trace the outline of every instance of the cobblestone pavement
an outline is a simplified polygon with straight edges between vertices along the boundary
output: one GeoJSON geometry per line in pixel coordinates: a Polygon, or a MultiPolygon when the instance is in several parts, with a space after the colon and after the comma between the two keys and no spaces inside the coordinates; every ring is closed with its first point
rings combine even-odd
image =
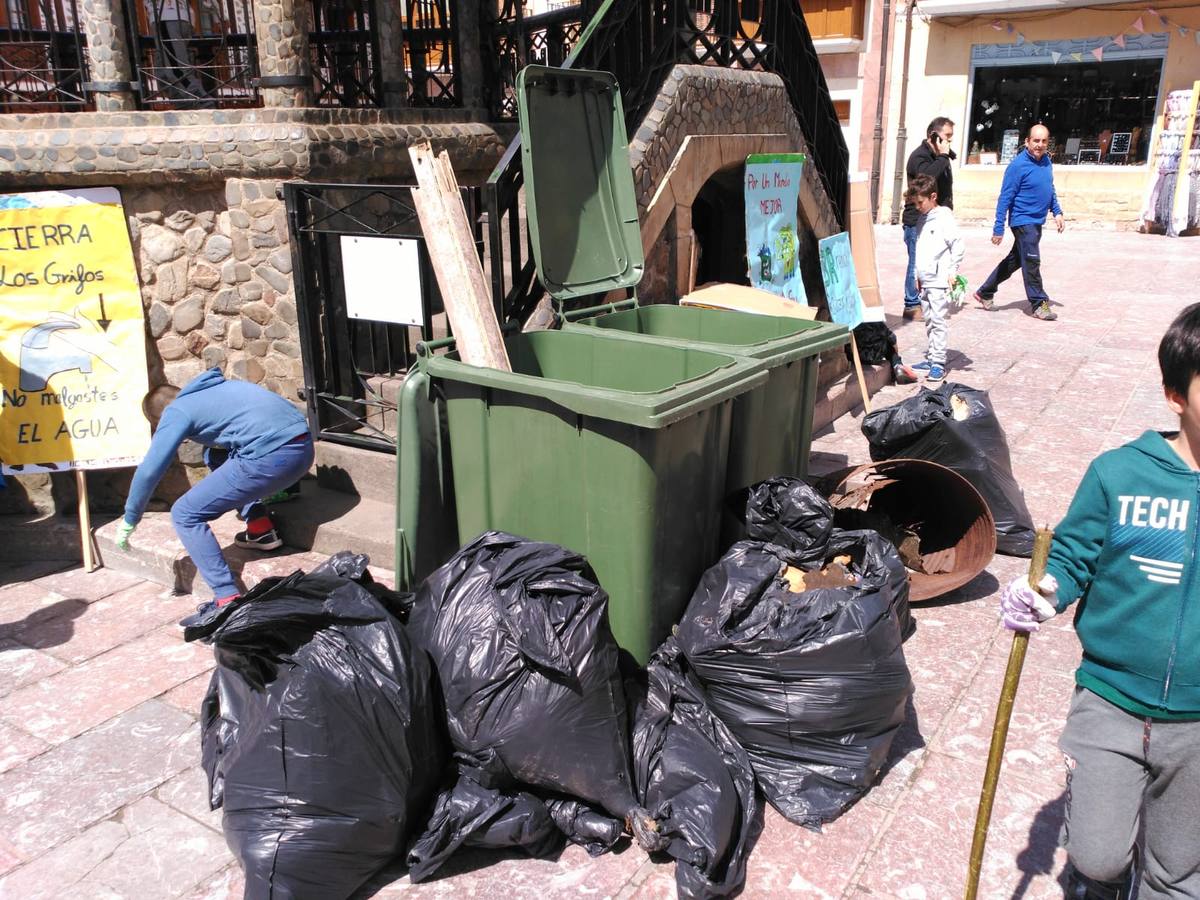
{"type": "MultiPolygon", "coordinates": [[[[241,876],[222,839],[220,813],[208,811],[199,760],[198,709],[213,663],[209,649],[184,644],[174,622],[196,602],[127,576],[30,563],[0,574],[0,897],[224,898],[241,896],[241,876]]],[[[1087,463],[1096,453],[1170,421],[1162,402],[1153,351],[1166,324],[1200,284],[1200,254],[1194,241],[1122,233],[1070,232],[1044,238],[1044,270],[1061,318],[1050,324],[1025,316],[1019,279],[1004,286],[995,313],[968,307],[952,318],[950,378],[991,391],[1010,439],[1016,470],[1036,519],[1056,522],[1087,463]]],[[[905,649],[918,687],[911,713],[881,780],[865,799],[819,834],[790,826],[771,811],[750,864],[746,896],[929,898],[961,897],[974,812],[1008,644],[994,613],[997,586],[1023,570],[1026,563],[998,556],[985,574],[951,596],[914,609],[920,627],[905,649]]],[[[989,898],[1058,897],[1063,855],[1055,846],[1063,808],[1061,763],[1054,745],[1066,711],[1078,646],[1068,621],[1055,621],[1034,637],[1016,707],[988,848],[980,896],[989,898]]],[[[552,897],[670,897],[674,892],[672,867],[629,849],[593,860],[571,847],[554,861],[472,853],[453,863],[454,875],[414,888],[400,871],[385,873],[365,895],[552,897]]],[[[814,441],[814,466],[826,470],[869,460],[856,415],[842,418],[814,441]]],[[[904,252],[898,228],[878,229],[881,280],[889,309],[898,312],[904,252]]],[[[965,272],[975,285],[1002,254],[979,228],[969,231],[965,272]]],[[[909,361],[918,360],[924,339],[920,324],[892,321],[909,361]]],[[[297,561],[284,555],[256,571],[290,571],[297,561]]],[[[884,405],[916,389],[891,387],[874,399],[884,405]]]]}

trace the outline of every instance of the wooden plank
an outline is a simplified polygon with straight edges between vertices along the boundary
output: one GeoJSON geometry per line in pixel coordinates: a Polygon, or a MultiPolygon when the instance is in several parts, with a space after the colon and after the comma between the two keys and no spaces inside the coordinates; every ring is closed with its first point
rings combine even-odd
{"type": "Polygon", "coordinates": [[[428,141],[408,147],[418,185],[412,195],[460,357],[467,364],[512,372],[482,267],[475,250],[474,241],[451,165],[445,152],[436,158],[428,141]]]}

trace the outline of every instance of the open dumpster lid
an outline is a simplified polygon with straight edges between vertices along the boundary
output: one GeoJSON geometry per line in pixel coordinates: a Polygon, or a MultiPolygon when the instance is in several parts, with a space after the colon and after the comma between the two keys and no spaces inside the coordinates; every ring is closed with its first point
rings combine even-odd
{"type": "Polygon", "coordinates": [[[551,297],[562,300],[636,286],[642,277],[644,259],[623,111],[617,79],[611,73],[529,65],[518,74],[517,95],[529,235],[539,276],[551,297]]]}

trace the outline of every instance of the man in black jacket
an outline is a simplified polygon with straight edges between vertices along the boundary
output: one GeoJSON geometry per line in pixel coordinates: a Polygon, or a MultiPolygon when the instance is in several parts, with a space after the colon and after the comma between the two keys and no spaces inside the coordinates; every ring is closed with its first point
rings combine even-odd
{"type": "MultiPolygon", "coordinates": [[[[908,183],[918,174],[928,175],[935,180],[937,187],[937,203],[943,206],[953,209],[952,183],[953,179],[951,163],[957,157],[951,147],[955,123],[946,117],[937,117],[930,122],[926,132],[926,139],[909,156],[906,167],[908,183]]],[[[919,214],[914,204],[906,203],[902,214],[903,234],[908,254],[908,264],[905,281],[904,318],[921,319],[921,309],[915,275],[915,252],[919,214]]]]}

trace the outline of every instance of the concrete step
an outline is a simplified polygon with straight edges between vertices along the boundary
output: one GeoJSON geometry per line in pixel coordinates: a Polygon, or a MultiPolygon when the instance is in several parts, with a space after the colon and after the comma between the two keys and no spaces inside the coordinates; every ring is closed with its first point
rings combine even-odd
{"type": "MultiPolygon", "coordinates": [[[[323,489],[306,480],[301,498],[276,508],[278,525],[286,546],[275,551],[263,552],[235,547],[234,536],[246,526],[231,512],[212,523],[213,531],[235,575],[247,589],[268,576],[289,574],[297,569],[311,570],[333,553],[344,549],[370,555],[372,575],[390,586],[394,583],[391,570],[394,527],[390,506],[323,489]]],[[[119,551],[114,541],[119,518],[100,525],[95,532],[103,566],[206,599],[210,593],[175,533],[168,512],[147,512],[132,537],[130,551],[119,551]]]]}
{"type": "Polygon", "coordinates": [[[280,535],[288,546],[306,549],[326,556],[344,550],[368,554],[372,563],[391,570],[394,558],[395,508],[394,501],[385,502],[329,489],[306,480],[300,499],[272,508],[280,535]]]}
{"type": "Polygon", "coordinates": [[[54,513],[36,513],[7,515],[0,517],[0,562],[5,565],[47,560],[76,561],[81,558],[81,535],[78,518],[54,513]]]}
{"type": "MultiPolygon", "coordinates": [[[[841,375],[825,384],[818,386],[814,410],[813,433],[816,433],[840,417],[863,405],[861,390],[852,368],[848,373],[841,375]]],[[[869,394],[873,395],[892,381],[892,374],[889,366],[885,365],[863,367],[869,394]]]]}
{"type": "Polygon", "coordinates": [[[394,505],[396,494],[396,455],[392,453],[349,446],[322,440],[316,442],[314,466],[317,482],[320,487],[394,505]]]}

